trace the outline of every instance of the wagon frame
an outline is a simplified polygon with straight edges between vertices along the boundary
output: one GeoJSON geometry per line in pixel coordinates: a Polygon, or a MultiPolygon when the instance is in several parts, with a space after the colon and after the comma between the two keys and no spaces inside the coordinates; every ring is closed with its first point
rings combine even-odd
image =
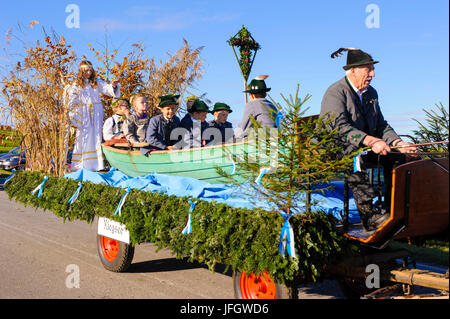
{"type": "MultiPolygon", "coordinates": [[[[413,294],[413,286],[421,286],[440,290],[440,294],[426,297],[441,298],[448,298],[449,284],[448,274],[443,274],[415,268],[416,263],[412,254],[405,250],[390,250],[388,244],[391,240],[439,233],[448,229],[449,204],[448,199],[448,172],[449,162],[446,158],[413,161],[399,166],[393,170],[391,212],[390,218],[377,230],[367,233],[360,227],[349,229],[345,219],[348,215],[348,193],[344,205],[343,235],[359,248],[359,255],[342,260],[331,265],[325,265],[325,278],[337,279],[341,289],[347,297],[383,298],[401,295],[405,298],[418,297],[413,294]],[[367,266],[380,265],[379,280],[388,284],[378,289],[368,289],[363,285],[370,275],[367,271],[367,266]]],[[[297,298],[299,280],[282,285],[277,283],[265,272],[257,276],[253,273],[249,274],[242,270],[234,270],[232,277],[235,297],[245,299],[286,298],[297,298]]],[[[98,252],[102,263],[106,269],[116,272],[126,271],[131,264],[134,252],[134,246],[98,234],[97,239],[98,252]]]]}

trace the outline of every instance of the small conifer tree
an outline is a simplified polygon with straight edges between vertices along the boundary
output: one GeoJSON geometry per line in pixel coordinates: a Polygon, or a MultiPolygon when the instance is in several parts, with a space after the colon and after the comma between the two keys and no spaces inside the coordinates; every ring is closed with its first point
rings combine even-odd
{"type": "Polygon", "coordinates": [[[305,103],[312,97],[308,93],[302,100],[299,96],[299,86],[298,84],[296,94],[287,98],[281,95],[284,102],[284,106],[272,100],[273,105],[278,109],[278,119],[274,119],[279,126],[275,129],[264,129],[252,118],[253,125],[252,132],[249,136],[249,144],[256,143],[256,160],[252,160],[253,152],[246,152],[244,158],[233,157],[236,164],[236,178],[221,170],[218,172],[230,182],[237,184],[254,194],[254,201],[267,201],[277,210],[290,215],[304,211],[310,211],[314,204],[310,200],[311,192],[322,192],[330,187],[330,181],[337,178],[341,178],[342,173],[348,170],[351,166],[353,155],[339,156],[343,148],[337,140],[338,134],[336,130],[329,130],[327,125],[333,119],[316,116],[305,117],[305,103]],[[250,181],[242,184],[242,180],[250,181]]]}
{"type": "MultiPolygon", "coordinates": [[[[421,143],[425,143],[445,141],[449,141],[449,113],[447,109],[441,103],[435,105],[435,109],[423,110],[426,115],[425,122],[420,122],[414,119],[419,125],[417,129],[413,131],[415,142],[421,143]]],[[[439,144],[422,146],[422,151],[429,152],[449,152],[448,143],[439,144]]]]}

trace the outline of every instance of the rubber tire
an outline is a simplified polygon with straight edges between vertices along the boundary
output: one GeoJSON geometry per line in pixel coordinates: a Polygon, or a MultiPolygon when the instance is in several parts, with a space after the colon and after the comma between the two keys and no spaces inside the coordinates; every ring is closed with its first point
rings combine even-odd
{"type": "Polygon", "coordinates": [[[97,250],[102,264],[103,264],[104,268],[110,271],[115,272],[125,272],[130,266],[132,262],[134,255],[134,246],[118,241],[119,244],[118,253],[114,260],[112,261],[107,260],[102,251],[102,247],[101,242],[103,236],[97,234],[97,250]]]}
{"type": "Polygon", "coordinates": [[[338,278],[340,279],[336,279],[336,281],[340,290],[346,299],[359,299],[372,291],[364,287],[362,283],[358,282],[352,282],[352,278],[338,278]]]}
{"type": "MultiPolygon", "coordinates": [[[[233,283],[234,297],[237,299],[245,299],[242,294],[240,287],[240,280],[242,275],[243,275],[241,271],[235,270],[233,273],[232,277],[233,283]]],[[[287,286],[280,284],[276,283],[276,299],[289,299],[289,290],[287,286]]]]}
{"type": "MultiPolygon", "coordinates": [[[[354,280],[349,277],[345,278],[340,278],[336,279],[339,288],[345,298],[350,299],[360,299],[366,295],[378,290],[378,288],[366,288],[364,284],[364,279],[360,280],[354,280]]],[[[387,287],[396,283],[393,282],[381,281],[380,288],[387,287]]]]}

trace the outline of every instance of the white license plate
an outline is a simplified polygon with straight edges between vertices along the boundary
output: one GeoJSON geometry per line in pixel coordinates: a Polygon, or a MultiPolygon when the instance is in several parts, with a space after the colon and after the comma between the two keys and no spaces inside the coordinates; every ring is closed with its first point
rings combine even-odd
{"type": "Polygon", "coordinates": [[[98,224],[98,234],[103,236],[123,242],[129,244],[130,242],[130,237],[129,232],[126,228],[124,224],[108,219],[103,217],[99,217],[98,224]]]}

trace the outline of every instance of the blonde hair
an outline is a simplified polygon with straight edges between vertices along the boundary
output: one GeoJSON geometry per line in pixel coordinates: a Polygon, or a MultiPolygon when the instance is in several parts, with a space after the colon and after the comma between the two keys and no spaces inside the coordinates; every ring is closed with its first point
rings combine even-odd
{"type": "Polygon", "coordinates": [[[80,65],[77,77],[75,80],[76,85],[82,88],[84,87],[84,80],[82,67],[84,66],[88,66],[92,69],[92,73],[88,80],[88,81],[92,87],[93,88],[97,88],[98,85],[96,77],[96,73],[91,62],[87,60],[82,60],[80,64],[80,65]]]}
{"type": "Polygon", "coordinates": [[[140,92],[135,94],[130,98],[130,103],[133,107],[134,106],[134,102],[135,102],[137,98],[141,97],[147,99],[147,95],[143,93],[141,93],[140,92]]]}
{"type": "Polygon", "coordinates": [[[128,100],[127,99],[119,98],[114,98],[112,101],[111,108],[112,106],[112,110],[115,114],[118,109],[120,105],[121,101],[127,102],[128,108],[130,104],[128,100]]]}

